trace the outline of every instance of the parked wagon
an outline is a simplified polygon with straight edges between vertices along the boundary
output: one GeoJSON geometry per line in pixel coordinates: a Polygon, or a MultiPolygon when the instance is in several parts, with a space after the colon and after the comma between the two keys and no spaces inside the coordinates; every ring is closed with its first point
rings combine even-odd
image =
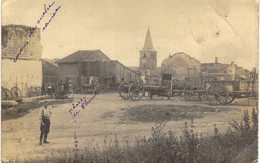
{"type": "MultiPolygon", "coordinates": [[[[170,86],[169,84],[165,83],[161,85],[152,85],[146,84],[140,79],[136,80],[138,81],[132,81],[128,83],[122,81],[119,87],[119,94],[121,98],[126,99],[130,99],[135,101],[140,100],[141,100],[145,93],[148,93],[149,96],[152,100],[153,95],[164,96],[168,97],[168,99],[170,98],[169,89],[168,87],[170,86]]],[[[171,81],[167,82],[170,83],[171,81]]],[[[164,81],[166,80],[161,80],[164,81]]]]}
{"type": "Polygon", "coordinates": [[[153,95],[165,96],[169,99],[174,96],[182,96],[188,101],[196,96],[198,100],[206,101],[210,104],[214,105],[219,104],[224,105],[229,104],[233,102],[235,98],[244,98],[252,96],[256,96],[256,91],[254,91],[252,85],[252,89],[249,89],[250,86],[255,83],[255,79],[248,79],[247,84],[247,89],[243,91],[240,87],[240,82],[242,81],[236,80],[230,80],[220,79],[217,74],[212,76],[207,74],[192,77],[188,77],[184,80],[180,80],[174,79],[174,75],[170,74],[163,74],[162,76],[161,85],[146,85],[140,80],[129,83],[121,82],[119,89],[119,94],[123,99],[140,100],[144,95],[146,91],[152,100],[153,95]]]}

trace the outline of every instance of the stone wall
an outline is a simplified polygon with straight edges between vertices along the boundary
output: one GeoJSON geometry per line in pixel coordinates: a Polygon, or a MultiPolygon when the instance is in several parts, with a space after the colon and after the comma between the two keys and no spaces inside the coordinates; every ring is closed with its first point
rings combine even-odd
{"type": "Polygon", "coordinates": [[[2,26],[2,57],[14,58],[19,52],[21,49],[26,43],[28,40],[28,44],[22,52],[19,57],[21,59],[32,59],[36,60],[41,58],[42,56],[42,46],[40,42],[40,29],[36,29],[34,33],[30,39],[29,35],[30,27],[21,25],[5,25],[7,26],[2,26]]]}
{"type": "Polygon", "coordinates": [[[2,69],[2,87],[3,87],[11,91],[12,88],[16,86],[20,89],[24,97],[28,96],[28,90],[32,87],[42,87],[42,61],[39,60],[42,56],[42,46],[40,42],[40,30],[37,28],[34,34],[30,39],[29,34],[30,27],[21,25],[7,25],[2,27],[2,69]],[[15,63],[13,60],[24,46],[28,41],[28,43],[22,51],[15,63]]]}

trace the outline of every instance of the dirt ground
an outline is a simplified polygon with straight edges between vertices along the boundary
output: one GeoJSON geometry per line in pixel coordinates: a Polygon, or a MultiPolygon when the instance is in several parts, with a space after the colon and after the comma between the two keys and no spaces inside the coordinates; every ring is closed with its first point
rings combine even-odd
{"type": "MultiPolygon", "coordinates": [[[[135,136],[149,136],[151,129],[156,123],[151,116],[149,121],[142,121],[138,115],[138,120],[127,118],[129,109],[138,108],[142,108],[143,105],[158,106],[156,112],[153,112],[153,115],[159,112],[158,108],[162,110],[174,108],[180,106],[178,110],[178,115],[181,115],[182,109],[184,114],[188,108],[189,114],[194,107],[194,114],[199,116],[195,116],[194,122],[198,133],[203,133],[204,136],[213,134],[213,127],[215,122],[220,132],[224,132],[228,124],[231,120],[240,120],[244,109],[251,111],[257,100],[250,100],[249,107],[247,99],[241,99],[235,100],[233,104],[226,106],[210,106],[204,103],[197,101],[191,101],[187,102],[179,97],[168,100],[163,97],[156,97],[152,100],[146,97],[140,101],[130,101],[121,99],[117,93],[98,94],[83,110],[81,110],[73,119],[68,110],[72,107],[72,104],[60,104],[50,106],[52,111],[50,134],[48,140],[52,143],[39,146],[39,136],[40,132],[39,125],[40,125],[39,116],[40,108],[34,108],[27,114],[19,118],[2,121],[2,161],[16,158],[25,159],[37,157],[41,157],[46,155],[55,153],[59,149],[74,147],[74,133],[76,132],[79,142],[79,147],[81,148],[97,146],[102,147],[105,137],[113,139],[116,135],[121,140],[134,140],[135,136]],[[200,107],[206,108],[202,113],[200,107]]],[[[181,133],[185,121],[189,121],[187,118],[178,118],[167,118],[166,129],[171,129],[175,131],[177,135],[181,133]]],[[[78,102],[80,98],[86,97],[88,100],[92,95],[74,95],[74,102],[78,102]]],[[[145,118],[149,118],[149,112],[143,111],[135,114],[141,114],[145,113],[145,118]]],[[[174,111],[165,114],[168,116],[174,116],[174,111]]],[[[136,112],[129,112],[133,114],[136,112]]]]}

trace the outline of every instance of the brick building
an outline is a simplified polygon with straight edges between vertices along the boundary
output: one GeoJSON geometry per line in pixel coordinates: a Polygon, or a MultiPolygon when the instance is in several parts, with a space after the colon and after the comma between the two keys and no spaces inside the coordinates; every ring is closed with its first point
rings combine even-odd
{"type": "Polygon", "coordinates": [[[36,29],[34,34],[29,38],[29,33],[30,27],[21,25],[6,25],[2,27],[2,73],[2,87],[3,87],[9,90],[16,86],[20,89],[23,96],[28,96],[28,88],[33,87],[42,87],[42,64],[41,60],[42,54],[42,46],[40,40],[41,39],[40,34],[40,29],[36,29]],[[23,49],[16,62],[12,61],[17,55],[22,48],[23,49]],[[28,44],[23,48],[23,47],[28,40],[28,44]]]}

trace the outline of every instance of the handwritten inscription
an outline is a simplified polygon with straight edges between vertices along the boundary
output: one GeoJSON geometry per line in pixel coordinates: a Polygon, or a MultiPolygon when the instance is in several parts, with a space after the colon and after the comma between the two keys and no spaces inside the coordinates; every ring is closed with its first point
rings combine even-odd
{"type": "Polygon", "coordinates": [[[20,50],[18,54],[17,54],[15,58],[13,58],[13,62],[15,63],[22,52],[28,44],[29,43],[28,40],[20,50]]]}
{"type": "Polygon", "coordinates": [[[92,100],[96,97],[97,94],[96,93],[92,96],[91,97],[88,101],[84,96],[84,98],[79,100],[77,103],[73,103],[72,106],[72,107],[73,108],[69,109],[69,113],[74,117],[83,109],[86,109],[88,105],[89,104],[90,104],[92,100]],[[81,107],[78,107],[79,106],[81,107]]]}
{"type": "MultiPolygon", "coordinates": [[[[48,5],[44,4],[44,10],[42,14],[38,20],[37,19],[36,25],[32,28],[29,29],[29,38],[31,38],[35,32],[36,29],[40,24],[42,20],[51,8],[55,3],[55,1],[52,2],[52,3],[48,5]]],[[[51,16],[52,17],[48,20],[49,21],[45,23],[42,29],[42,31],[46,31],[45,30],[48,26],[49,24],[56,15],[59,10],[60,10],[61,6],[61,5],[57,7],[54,12],[50,14],[51,16]]],[[[28,42],[29,44],[28,40],[20,50],[13,60],[14,64],[15,63],[24,50],[27,45],[28,47],[28,42]]]]}
{"type": "Polygon", "coordinates": [[[52,13],[51,17],[47,23],[46,22],[42,30],[44,31],[48,26],[51,21],[52,21],[53,17],[55,17],[56,14],[61,7],[60,5],[58,8],[56,8],[54,13],[52,13]]]}

